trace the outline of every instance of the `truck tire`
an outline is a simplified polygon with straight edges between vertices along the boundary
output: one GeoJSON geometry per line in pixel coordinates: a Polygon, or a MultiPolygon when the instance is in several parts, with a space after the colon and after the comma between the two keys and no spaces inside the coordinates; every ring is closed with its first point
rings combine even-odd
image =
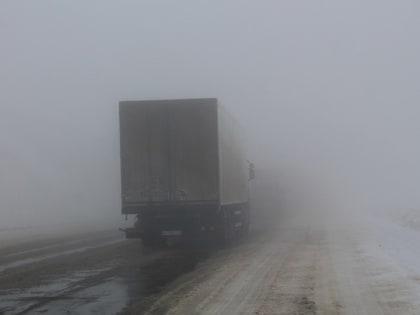
{"type": "Polygon", "coordinates": [[[164,247],[165,243],[166,245],[165,239],[160,238],[155,236],[149,235],[147,235],[142,238],[142,242],[143,246],[144,247],[148,249],[155,249],[164,247]]]}
{"type": "Polygon", "coordinates": [[[234,238],[234,233],[233,228],[231,222],[230,212],[227,208],[223,210],[222,223],[222,227],[221,244],[222,246],[227,247],[231,246],[233,242],[234,238]]]}
{"type": "Polygon", "coordinates": [[[245,209],[245,222],[243,228],[243,234],[245,235],[249,234],[250,224],[250,214],[249,205],[247,205],[245,209]]]}

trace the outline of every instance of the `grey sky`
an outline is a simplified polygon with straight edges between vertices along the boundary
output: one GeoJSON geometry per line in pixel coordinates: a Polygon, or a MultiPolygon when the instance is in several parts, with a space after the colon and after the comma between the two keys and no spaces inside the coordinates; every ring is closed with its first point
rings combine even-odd
{"type": "Polygon", "coordinates": [[[66,213],[83,214],[90,219],[102,214],[114,217],[119,215],[119,175],[117,105],[119,100],[194,97],[218,97],[245,128],[251,144],[251,154],[260,165],[306,169],[339,187],[346,197],[364,198],[392,206],[417,206],[420,175],[419,123],[420,77],[420,5],[418,1],[179,1],[6,1],[0,1],[0,172],[1,203],[0,217],[21,222],[33,217],[57,212],[65,218],[66,213]]]}

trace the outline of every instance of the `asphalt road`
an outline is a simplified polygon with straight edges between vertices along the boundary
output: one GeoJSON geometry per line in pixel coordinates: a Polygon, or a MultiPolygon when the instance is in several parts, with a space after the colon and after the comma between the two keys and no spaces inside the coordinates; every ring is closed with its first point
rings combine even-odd
{"type": "MultiPolygon", "coordinates": [[[[149,252],[142,249],[140,241],[124,239],[118,231],[105,231],[30,240],[7,244],[3,242],[0,247],[0,314],[224,314],[420,314],[420,272],[391,258],[391,245],[372,232],[372,224],[352,219],[312,213],[298,216],[279,223],[271,231],[256,229],[244,240],[229,249],[192,249],[172,248],[149,252]]],[[[389,226],[385,226],[386,234],[393,232],[389,226]]]]}
{"type": "Polygon", "coordinates": [[[212,252],[207,250],[198,249],[172,248],[150,251],[143,249],[139,240],[125,240],[122,233],[118,231],[100,231],[96,232],[83,233],[31,238],[25,240],[1,242],[0,249],[0,314],[119,314],[129,305],[139,303],[151,296],[156,296],[169,283],[181,275],[194,269],[198,262],[206,259],[212,252]]]}

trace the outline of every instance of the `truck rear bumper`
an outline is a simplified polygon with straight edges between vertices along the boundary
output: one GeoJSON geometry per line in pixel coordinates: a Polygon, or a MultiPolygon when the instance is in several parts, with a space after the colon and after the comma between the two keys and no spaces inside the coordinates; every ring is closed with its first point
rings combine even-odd
{"type": "Polygon", "coordinates": [[[126,230],[126,238],[141,237],[175,239],[207,239],[212,238],[215,233],[220,229],[220,209],[218,205],[190,205],[188,206],[176,206],[162,207],[156,206],[143,209],[137,216],[138,221],[133,229],[126,230]]]}

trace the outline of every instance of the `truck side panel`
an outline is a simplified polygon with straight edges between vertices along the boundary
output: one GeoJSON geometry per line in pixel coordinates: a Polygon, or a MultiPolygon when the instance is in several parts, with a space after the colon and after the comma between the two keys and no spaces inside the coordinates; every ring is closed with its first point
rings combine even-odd
{"type": "Polygon", "coordinates": [[[248,164],[245,158],[245,154],[242,145],[242,139],[239,127],[231,116],[219,105],[218,115],[219,129],[219,144],[220,166],[220,201],[222,205],[241,204],[247,203],[249,198],[248,183],[249,172],[248,169],[248,164]]]}

